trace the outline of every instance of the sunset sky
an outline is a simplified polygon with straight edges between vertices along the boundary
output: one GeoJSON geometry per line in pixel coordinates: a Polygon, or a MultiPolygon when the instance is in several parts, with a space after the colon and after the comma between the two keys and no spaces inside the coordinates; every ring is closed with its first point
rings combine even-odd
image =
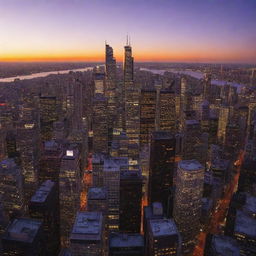
{"type": "Polygon", "coordinates": [[[130,35],[135,61],[223,62],[241,62],[256,63],[256,0],[124,0],[0,0],[0,61],[104,61],[104,45],[105,39],[114,49],[114,53],[118,61],[123,61],[123,49],[126,39],[126,34],[130,35]]]}

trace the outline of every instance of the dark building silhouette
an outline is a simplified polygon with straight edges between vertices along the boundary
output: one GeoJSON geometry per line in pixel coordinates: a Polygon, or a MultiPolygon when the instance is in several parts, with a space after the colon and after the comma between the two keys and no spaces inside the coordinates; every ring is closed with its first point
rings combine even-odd
{"type": "Polygon", "coordinates": [[[141,209],[142,187],[142,177],[140,171],[122,171],[120,174],[120,225],[119,229],[123,232],[138,233],[140,232],[141,215],[141,209]]]}
{"type": "Polygon", "coordinates": [[[151,219],[149,222],[147,233],[145,234],[147,243],[147,247],[148,253],[145,255],[150,256],[161,255],[172,256],[176,256],[180,255],[181,249],[181,238],[178,230],[174,221],[170,219],[151,219]]]}
{"type": "Polygon", "coordinates": [[[150,151],[150,156],[149,179],[149,187],[148,191],[149,197],[149,203],[158,202],[162,202],[165,210],[166,210],[167,206],[168,197],[170,192],[169,192],[173,184],[174,167],[175,159],[175,145],[176,141],[174,136],[168,132],[162,131],[152,132],[150,151]]]}
{"type": "Polygon", "coordinates": [[[206,238],[205,248],[204,252],[204,256],[225,256],[229,255],[236,256],[240,256],[240,249],[239,245],[236,240],[230,237],[222,235],[216,235],[208,234],[206,238]]]}
{"type": "Polygon", "coordinates": [[[32,219],[22,218],[14,219],[7,228],[7,229],[2,239],[3,251],[3,256],[47,256],[45,249],[44,236],[43,229],[43,225],[42,221],[32,219]]]}
{"type": "Polygon", "coordinates": [[[57,188],[55,183],[49,180],[47,180],[42,184],[32,197],[29,203],[29,213],[31,218],[40,220],[43,224],[43,228],[45,236],[46,248],[48,255],[55,255],[58,253],[60,244],[59,216],[58,201],[57,188]]]}
{"type": "Polygon", "coordinates": [[[256,160],[251,160],[253,159],[246,158],[243,163],[241,169],[238,185],[238,191],[243,192],[251,192],[253,188],[253,186],[256,182],[256,160]]]}
{"type": "Polygon", "coordinates": [[[142,235],[141,234],[129,233],[113,233],[110,235],[109,244],[109,256],[144,256],[144,240],[142,235]]]}

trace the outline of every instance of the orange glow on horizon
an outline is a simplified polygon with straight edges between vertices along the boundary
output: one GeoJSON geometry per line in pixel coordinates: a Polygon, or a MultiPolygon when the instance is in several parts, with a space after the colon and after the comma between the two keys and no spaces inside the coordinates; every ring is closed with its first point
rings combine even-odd
{"type": "MultiPolygon", "coordinates": [[[[238,53],[234,55],[228,54],[224,54],[221,52],[216,53],[210,52],[203,52],[205,53],[197,52],[192,53],[186,52],[176,52],[170,53],[162,51],[163,52],[140,52],[135,50],[133,53],[136,62],[237,62],[238,60],[241,62],[246,61],[247,57],[246,55],[242,60],[241,58],[241,54],[238,53]]],[[[62,52],[52,54],[48,52],[43,53],[39,54],[35,53],[13,54],[2,54],[0,58],[0,62],[66,62],[105,62],[104,50],[100,54],[97,52],[91,52],[87,54],[83,52],[79,53],[74,51],[69,51],[69,54],[62,52]]],[[[117,52],[115,55],[118,62],[123,62],[123,52],[117,52]]],[[[252,62],[255,62],[256,60],[252,59],[252,62]]]]}

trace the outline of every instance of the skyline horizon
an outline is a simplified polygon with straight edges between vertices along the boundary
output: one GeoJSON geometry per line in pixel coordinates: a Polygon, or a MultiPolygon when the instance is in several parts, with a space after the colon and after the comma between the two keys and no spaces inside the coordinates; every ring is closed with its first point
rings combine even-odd
{"type": "MultiPolygon", "coordinates": [[[[26,57],[16,58],[0,58],[0,63],[56,63],[105,63],[105,53],[104,48],[107,45],[111,46],[113,49],[115,59],[117,63],[122,64],[124,61],[124,53],[122,57],[117,54],[117,58],[115,54],[115,49],[105,40],[104,47],[102,48],[102,52],[97,59],[89,58],[82,55],[78,56],[58,57],[49,57],[51,56],[40,57],[24,58],[26,57]]],[[[184,63],[189,64],[217,64],[252,65],[256,65],[256,60],[252,62],[244,61],[233,60],[222,61],[218,60],[214,60],[192,59],[193,60],[185,59],[169,59],[165,60],[157,59],[138,59],[134,53],[134,63],[171,63],[176,64],[174,63],[180,64],[184,63]]],[[[129,45],[132,49],[133,52],[135,52],[132,45],[131,45],[129,40],[129,45]]],[[[127,46],[127,42],[123,47],[123,51],[125,46],[127,46]]]]}
{"type": "Polygon", "coordinates": [[[210,1],[199,0],[195,1],[187,0],[180,1],[176,0],[130,0],[126,2],[115,0],[97,0],[93,1],[73,0],[38,1],[0,0],[0,28],[2,32],[2,37],[0,45],[0,62],[35,62],[48,61],[52,62],[69,61],[104,61],[103,41],[107,40],[113,48],[117,61],[123,61],[123,51],[121,45],[125,45],[125,35],[129,34],[132,40],[133,53],[137,62],[180,62],[211,63],[245,63],[256,64],[256,18],[255,14],[256,4],[255,0],[241,1],[243,0],[225,1],[220,0],[210,1]]]}

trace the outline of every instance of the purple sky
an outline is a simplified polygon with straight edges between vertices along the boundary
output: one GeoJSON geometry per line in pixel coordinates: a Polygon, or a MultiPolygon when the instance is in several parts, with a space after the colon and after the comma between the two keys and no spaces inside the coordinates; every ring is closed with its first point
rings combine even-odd
{"type": "Polygon", "coordinates": [[[135,60],[148,61],[199,61],[222,62],[245,62],[256,63],[256,0],[124,0],[0,0],[0,29],[1,33],[0,48],[0,60],[34,60],[39,59],[52,60],[56,59],[71,60],[98,60],[103,59],[105,39],[113,47],[118,60],[122,60],[123,48],[127,32],[131,37],[135,60]]]}

